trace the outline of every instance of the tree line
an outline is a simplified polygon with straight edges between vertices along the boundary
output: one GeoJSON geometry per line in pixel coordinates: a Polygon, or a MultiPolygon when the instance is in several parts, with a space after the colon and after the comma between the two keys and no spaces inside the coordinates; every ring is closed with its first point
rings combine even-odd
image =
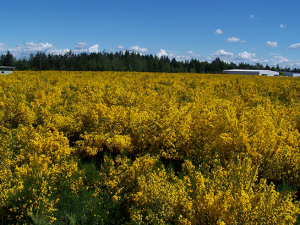
{"type": "Polygon", "coordinates": [[[222,73],[223,70],[234,69],[266,69],[276,71],[300,72],[300,68],[296,68],[292,69],[288,67],[280,68],[279,65],[270,67],[268,64],[264,67],[261,63],[252,64],[240,62],[238,65],[232,62],[228,63],[223,61],[218,57],[214,60],[210,62],[194,59],[182,61],[177,61],[175,58],[171,59],[167,56],[158,57],[157,55],[142,55],[138,53],[126,51],[114,52],[116,53],[109,52],[87,53],[83,52],[79,54],[75,54],[70,51],[62,55],[46,54],[42,52],[38,52],[35,54],[30,54],[28,58],[15,59],[13,55],[8,50],[7,53],[0,56],[0,66],[11,66],[16,67],[16,70],[30,70],[34,71],[45,70],[56,70],[79,71],[126,71],[149,72],[169,72],[174,73],[179,72],[183,73],[187,72],[200,73],[222,73]]]}

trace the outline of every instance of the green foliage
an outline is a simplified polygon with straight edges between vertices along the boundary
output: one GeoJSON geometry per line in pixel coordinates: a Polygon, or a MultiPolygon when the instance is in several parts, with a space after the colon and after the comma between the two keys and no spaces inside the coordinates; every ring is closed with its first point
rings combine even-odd
{"type": "Polygon", "coordinates": [[[279,72],[279,73],[281,76],[285,76],[287,75],[283,72],[279,72]]]}
{"type": "Polygon", "coordinates": [[[0,66],[13,66],[15,59],[12,53],[9,52],[11,51],[9,51],[8,50],[6,55],[2,55],[0,58],[0,66]]]}
{"type": "MultiPolygon", "coordinates": [[[[187,72],[192,73],[222,73],[223,70],[234,69],[269,69],[279,71],[279,66],[270,68],[268,65],[264,66],[258,63],[254,65],[243,63],[236,64],[232,62],[230,64],[223,61],[218,57],[210,63],[206,61],[202,62],[196,59],[187,60],[183,62],[182,61],[178,61],[174,58],[171,60],[166,56],[159,57],[151,55],[141,55],[138,53],[126,51],[125,53],[120,51],[121,52],[110,53],[103,51],[103,52],[87,54],[88,53],[73,54],[71,51],[61,55],[46,54],[39,51],[36,55],[31,54],[27,60],[23,58],[15,60],[10,52],[5,55],[0,56],[0,65],[15,66],[17,70],[34,70],[32,71],[47,70],[86,71],[125,71],[148,72],[160,72],[183,73],[187,72]]],[[[284,69],[288,71],[292,71],[289,67],[284,69]]],[[[296,68],[292,70],[296,72],[300,70],[296,68]]],[[[285,75],[283,71],[280,75],[285,75]]]]}
{"type": "Polygon", "coordinates": [[[36,214],[37,215],[32,215],[32,217],[31,217],[35,225],[48,225],[48,223],[44,218],[42,215],[36,214]]]}

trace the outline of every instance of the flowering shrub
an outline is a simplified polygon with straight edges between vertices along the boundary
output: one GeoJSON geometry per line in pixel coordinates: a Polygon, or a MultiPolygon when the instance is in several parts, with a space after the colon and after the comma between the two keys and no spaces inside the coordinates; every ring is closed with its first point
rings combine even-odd
{"type": "Polygon", "coordinates": [[[16,71],[12,75],[0,76],[0,209],[2,223],[32,223],[39,218],[51,223],[113,224],[261,224],[294,224],[299,213],[299,203],[295,200],[293,191],[281,192],[266,180],[289,181],[291,185],[298,187],[300,180],[300,111],[300,81],[295,78],[201,74],[174,74],[119,72],[71,72],[67,74],[53,71],[39,73],[16,71]],[[161,163],[161,158],[173,161],[182,161],[181,171],[169,169],[161,163]]]}

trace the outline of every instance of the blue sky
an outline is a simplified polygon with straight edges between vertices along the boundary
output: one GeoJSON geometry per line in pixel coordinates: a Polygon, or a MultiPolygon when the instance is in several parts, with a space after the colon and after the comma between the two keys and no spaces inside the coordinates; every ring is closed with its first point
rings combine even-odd
{"type": "Polygon", "coordinates": [[[121,0],[99,1],[41,0],[37,1],[12,0],[1,2],[1,19],[0,54],[6,54],[7,50],[11,51],[16,58],[25,57],[30,53],[41,51],[46,53],[63,54],[71,49],[73,53],[88,52],[112,52],[129,50],[142,54],[165,55],[178,60],[187,60],[194,58],[203,61],[210,61],[218,57],[225,61],[239,63],[239,62],[268,64],[300,68],[300,0],[274,0],[276,1],[240,0],[213,0],[207,1],[193,0],[121,0]]]}

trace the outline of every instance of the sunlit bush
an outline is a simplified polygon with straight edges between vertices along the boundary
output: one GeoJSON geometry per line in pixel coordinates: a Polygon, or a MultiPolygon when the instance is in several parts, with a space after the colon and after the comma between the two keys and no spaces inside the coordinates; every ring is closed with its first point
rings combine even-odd
{"type": "Polygon", "coordinates": [[[233,224],[276,224],[293,224],[299,212],[298,202],[294,201],[294,192],[280,192],[271,184],[267,184],[267,180],[286,181],[295,187],[299,187],[300,177],[300,111],[300,81],[295,78],[205,74],[176,74],[121,72],[64,72],[52,71],[44,72],[16,72],[10,75],[0,77],[0,209],[3,222],[15,223],[19,221],[31,223],[40,218],[50,223],[90,223],[122,224],[126,223],[155,224],[173,223],[180,224],[233,224]],[[162,164],[161,159],[177,162],[184,162],[181,169],[174,171],[162,164]]]}

